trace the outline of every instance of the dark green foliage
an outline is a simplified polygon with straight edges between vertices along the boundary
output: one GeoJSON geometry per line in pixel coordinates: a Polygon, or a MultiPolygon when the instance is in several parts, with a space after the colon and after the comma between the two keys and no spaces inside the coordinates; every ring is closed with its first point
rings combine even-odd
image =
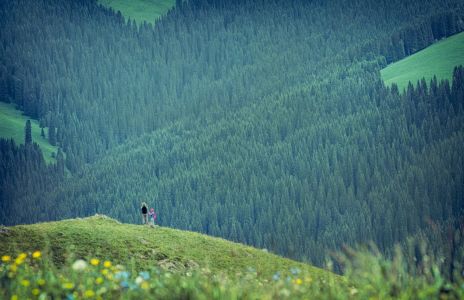
{"type": "Polygon", "coordinates": [[[0,139],[0,224],[9,224],[18,222],[29,223],[39,219],[47,219],[51,217],[52,210],[48,211],[42,211],[42,195],[61,181],[64,174],[62,156],[61,161],[57,158],[57,165],[47,166],[44,160],[39,146],[35,143],[17,146],[13,140],[0,139]],[[28,216],[23,219],[17,218],[21,215],[28,216]]]}
{"type": "Polygon", "coordinates": [[[8,198],[9,214],[2,222],[9,224],[104,213],[123,221],[139,223],[138,206],[141,201],[149,202],[158,211],[160,224],[198,231],[250,244],[321,265],[329,249],[374,240],[384,252],[424,226],[426,217],[438,222],[459,216],[463,211],[464,161],[461,153],[464,143],[463,87],[462,68],[456,69],[453,82],[421,82],[399,95],[397,86],[385,88],[378,72],[387,63],[401,58],[462,29],[463,5],[462,1],[332,1],[188,1],[172,10],[153,27],[145,24],[138,27],[90,1],[38,1],[17,0],[0,3],[1,43],[12,46],[0,48],[0,69],[7,83],[8,98],[22,107],[32,104],[42,123],[50,128],[49,137],[62,147],[66,156],[66,166],[74,175],[63,182],[48,185],[44,193],[8,198]],[[14,209],[12,200],[30,206],[31,210],[14,209]]]}
{"type": "Polygon", "coordinates": [[[31,144],[32,142],[32,138],[31,125],[31,121],[29,120],[26,121],[25,130],[25,144],[31,144]]]}
{"type": "MultiPolygon", "coordinates": [[[[343,77],[350,62],[380,54],[386,55],[390,62],[424,47],[433,41],[462,29],[462,2],[454,0],[420,2],[399,0],[381,4],[376,1],[355,1],[341,11],[336,8],[345,5],[341,2],[323,3],[294,0],[290,2],[278,0],[262,2],[232,1],[191,1],[177,7],[154,26],[143,24],[138,29],[133,22],[125,22],[120,15],[107,10],[90,0],[49,2],[49,0],[16,0],[2,2],[0,7],[1,43],[10,47],[0,48],[0,68],[7,85],[7,97],[32,117],[38,117],[45,126],[58,128],[62,135],[56,140],[66,152],[73,151],[70,164],[79,166],[84,162],[92,162],[104,152],[131,137],[162,128],[178,120],[194,118],[218,118],[245,105],[249,105],[268,95],[284,94],[303,82],[317,80],[327,70],[332,76],[339,72],[343,77]],[[378,18],[378,12],[385,12],[386,18],[378,18]],[[441,25],[440,30],[423,29],[441,25]]],[[[52,132],[50,136],[51,144],[56,144],[52,132]]]]}
{"type": "Polygon", "coordinates": [[[49,143],[54,146],[56,145],[56,133],[55,129],[53,125],[50,125],[48,131],[48,133],[49,143]]]}
{"type": "Polygon", "coordinates": [[[414,264],[417,265],[430,263],[429,257],[435,257],[440,259],[440,273],[446,278],[454,282],[458,281],[458,277],[462,275],[464,271],[464,266],[462,263],[464,260],[464,253],[460,250],[464,249],[464,220],[461,216],[460,218],[452,218],[439,224],[427,219],[428,226],[426,226],[414,236],[409,238],[403,242],[401,246],[405,251],[407,260],[410,265],[414,264]]]}
{"type": "MultiPolygon", "coordinates": [[[[289,104],[299,102],[295,96],[290,96],[282,101],[267,103],[241,112],[205,128],[192,124],[175,126],[135,141],[117,149],[88,171],[69,181],[52,202],[67,199],[72,208],[67,217],[105,212],[121,220],[138,222],[137,206],[141,199],[146,200],[158,210],[161,224],[203,232],[267,248],[289,256],[308,259],[322,265],[327,250],[342,244],[354,245],[355,243],[373,240],[385,251],[393,245],[423,227],[428,219],[440,221],[462,214],[464,165],[461,150],[464,140],[464,118],[462,100],[455,106],[452,101],[456,96],[446,81],[437,86],[412,88],[404,95],[381,89],[372,93],[374,101],[359,102],[359,111],[344,115],[319,110],[311,111],[289,104]],[[270,108],[275,116],[288,115],[291,123],[285,118],[271,118],[265,113],[270,108]],[[288,133],[283,140],[280,134],[282,128],[288,133]]],[[[308,95],[303,101],[308,103],[318,100],[308,95]]]]}

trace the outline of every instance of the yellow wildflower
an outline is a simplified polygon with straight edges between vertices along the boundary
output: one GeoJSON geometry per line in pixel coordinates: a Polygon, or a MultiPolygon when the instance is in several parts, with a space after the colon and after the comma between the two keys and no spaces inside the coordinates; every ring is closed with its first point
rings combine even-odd
{"type": "Polygon", "coordinates": [[[39,251],[35,251],[34,253],[33,251],[32,257],[35,259],[39,259],[41,256],[41,252],[39,251]]]}
{"type": "Polygon", "coordinates": [[[108,269],[105,269],[101,270],[101,272],[103,275],[107,275],[109,272],[109,270],[108,269]]]}
{"type": "Polygon", "coordinates": [[[95,283],[98,284],[102,284],[104,280],[103,279],[102,277],[98,277],[97,279],[96,277],[95,283]]]}
{"type": "Polygon", "coordinates": [[[14,265],[10,265],[10,269],[9,267],[10,271],[15,272],[17,271],[17,266],[13,264],[14,265]]]}
{"type": "Polygon", "coordinates": [[[23,287],[28,287],[30,284],[31,283],[27,280],[22,280],[21,283],[21,285],[25,286],[23,287]]]}
{"type": "Polygon", "coordinates": [[[27,257],[27,254],[26,253],[23,253],[19,254],[17,258],[15,260],[15,264],[17,265],[21,265],[27,257]]]}
{"type": "Polygon", "coordinates": [[[74,284],[69,282],[67,282],[62,285],[64,289],[68,289],[69,290],[74,288],[74,284]]]}
{"type": "Polygon", "coordinates": [[[105,260],[103,265],[105,268],[109,268],[113,265],[112,264],[111,262],[107,260],[106,262],[105,260]]]}
{"type": "Polygon", "coordinates": [[[3,255],[1,258],[2,262],[9,262],[11,260],[11,256],[7,255],[3,255]]]}
{"type": "Polygon", "coordinates": [[[95,292],[92,290],[86,290],[84,294],[84,297],[89,298],[91,298],[95,296],[95,292]]]}
{"type": "Polygon", "coordinates": [[[145,290],[149,289],[149,287],[150,287],[148,282],[145,281],[141,283],[141,288],[145,290]]]}
{"type": "Polygon", "coordinates": [[[91,265],[95,266],[99,265],[100,261],[98,259],[94,258],[90,260],[91,265]]]}
{"type": "Polygon", "coordinates": [[[301,285],[303,283],[302,279],[298,278],[294,280],[294,283],[297,285],[301,285]]]}
{"type": "Polygon", "coordinates": [[[37,288],[36,288],[32,290],[32,294],[36,296],[40,294],[40,290],[37,288]]]}
{"type": "Polygon", "coordinates": [[[45,285],[45,280],[43,279],[38,279],[37,282],[38,285],[41,286],[45,285]]]}
{"type": "Polygon", "coordinates": [[[14,295],[11,296],[11,300],[18,300],[18,296],[14,294],[14,295]]]}

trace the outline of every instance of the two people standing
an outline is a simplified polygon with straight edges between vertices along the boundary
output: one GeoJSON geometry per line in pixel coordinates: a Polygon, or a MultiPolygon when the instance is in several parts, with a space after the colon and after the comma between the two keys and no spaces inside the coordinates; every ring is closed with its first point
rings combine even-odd
{"type": "Polygon", "coordinates": [[[148,213],[148,208],[146,203],[144,202],[142,202],[141,207],[141,209],[143,224],[155,225],[155,223],[157,216],[153,208],[152,207],[148,213]]]}

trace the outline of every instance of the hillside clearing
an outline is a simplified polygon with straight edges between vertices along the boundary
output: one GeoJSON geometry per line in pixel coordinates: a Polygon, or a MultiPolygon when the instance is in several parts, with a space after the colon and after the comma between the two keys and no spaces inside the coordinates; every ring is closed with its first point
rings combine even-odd
{"type": "Polygon", "coordinates": [[[416,53],[388,66],[381,71],[382,78],[387,86],[396,83],[401,91],[407,87],[409,80],[414,84],[424,77],[428,83],[435,75],[438,80],[445,79],[451,80],[454,67],[460,65],[464,65],[464,32],[462,32],[440,41],[416,53]]]}
{"type": "Polygon", "coordinates": [[[174,0],[135,0],[131,1],[125,0],[98,0],[99,3],[107,7],[111,7],[116,11],[120,11],[126,19],[130,18],[140,24],[144,21],[152,23],[162,15],[166,13],[175,4],[174,0]]]}
{"type": "MultiPolygon", "coordinates": [[[[0,102],[0,138],[13,138],[17,144],[24,144],[25,124],[28,119],[31,119],[32,130],[32,141],[40,145],[44,158],[47,163],[51,163],[57,161],[52,157],[52,153],[57,153],[58,148],[50,144],[47,139],[41,136],[41,129],[37,120],[33,120],[24,115],[11,104],[0,102]]],[[[47,134],[46,128],[44,133],[47,134]]]]}

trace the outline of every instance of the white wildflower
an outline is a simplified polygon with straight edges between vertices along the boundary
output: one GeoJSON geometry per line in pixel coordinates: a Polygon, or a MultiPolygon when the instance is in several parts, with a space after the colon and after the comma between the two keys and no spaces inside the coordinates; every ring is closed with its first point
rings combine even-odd
{"type": "Polygon", "coordinates": [[[73,263],[72,268],[73,270],[78,271],[82,271],[86,269],[87,268],[87,264],[86,261],[85,261],[81,259],[78,260],[77,260],[73,263]]]}
{"type": "Polygon", "coordinates": [[[350,287],[350,295],[354,296],[355,295],[359,292],[358,291],[356,288],[352,287],[351,289],[350,287]]]}
{"type": "Polygon", "coordinates": [[[138,285],[141,285],[143,283],[144,279],[140,276],[139,276],[135,279],[135,283],[138,285]]]}

